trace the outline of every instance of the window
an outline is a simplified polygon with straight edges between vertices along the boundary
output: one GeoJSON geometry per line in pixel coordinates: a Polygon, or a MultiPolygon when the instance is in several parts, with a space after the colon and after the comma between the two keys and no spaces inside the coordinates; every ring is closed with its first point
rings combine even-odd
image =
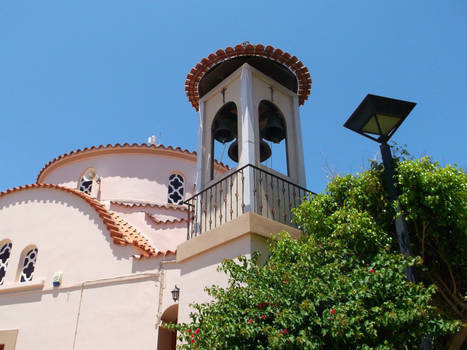
{"type": "Polygon", "coordinates": [[[23,266],[21,270],[20,279],[20,283],[24,282],[28,282],[32,280],[34,270],[38,252],[38,248],[35,248],[31,249],[26,253],[24,257],[23,266]]]}
{"type": "Polygon", "coordinates": [[[91,195],[92,188],[93,182],[96,178],[97,177],[96,172],[94,168],[88,168],[81,177],[79,183],[79,191],[80,191],[86,194],[91,195]]]}
{"type": "Polygon", "coordinates": [[[5,279],[6,271],[12,247],[12,243],[8,241],[4,242],[3,241],[1,245],[0,243],[0,285],[3,285],[5,279]]]}
{"type": "Polygon", "coordinates": [[[180,205],[183,204],[184,188],[184,181],[183,177],[179,174],[171,174],[169,178],[168,195],[168,203],[180,205]]]}

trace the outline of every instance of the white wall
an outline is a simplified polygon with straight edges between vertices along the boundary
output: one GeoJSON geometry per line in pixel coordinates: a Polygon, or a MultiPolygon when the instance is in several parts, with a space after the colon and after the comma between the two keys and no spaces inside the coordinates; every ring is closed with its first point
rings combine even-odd
{"type": "Polygon", "coordinates": [[[0,197],[0,240],[7,238],[12,241],[13,247],[7,270],[5,286],[0,286],[0,330],[19,329],[16,350],[43,349],[74,349],[92,349],[155,349],[157,340],[156,320],[159,309],[159,270],[161,258],[137,261],[130,257],[134,252],[131,246],[123,247],[114,244],[101,220],[93,208],[83,200],[73,194],[51,189],[27,189],[0,197]],[[32,244],[38,246],[38,256],[31,289],[20,289],[28,285],[15,282],[23,248],[32,244]],[[52,276],[55,271],[63,271],[62,287],[52,288],[52,276]]]}

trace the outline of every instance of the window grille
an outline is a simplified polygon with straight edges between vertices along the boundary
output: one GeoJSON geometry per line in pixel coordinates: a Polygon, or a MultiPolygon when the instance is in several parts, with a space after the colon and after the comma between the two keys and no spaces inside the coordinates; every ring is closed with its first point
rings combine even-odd
{"type": "Polygon", "coordinates": [[[11,242],[7,242],[0,247],[0,285],[3,285],[5,278],[8,262],[11,252],[12,247],[12,243],[11,242]]]}
{"type": "Polygon", "coordinates": [[[183,204],[184,190],[184,181],[183,177],[179,174],[171,174],[169,178],[168,195],[168,203],[171,204],[175,204],[179,205],[183,204]]]}
{"type": "Polygon", "coordinates": [[[24,259],[20,277],[20,282],[28,282],[32,280],[34,270],[38,252],[38,248],[34,248],[30,250],[29,250],[25,256],[24,259]]]}

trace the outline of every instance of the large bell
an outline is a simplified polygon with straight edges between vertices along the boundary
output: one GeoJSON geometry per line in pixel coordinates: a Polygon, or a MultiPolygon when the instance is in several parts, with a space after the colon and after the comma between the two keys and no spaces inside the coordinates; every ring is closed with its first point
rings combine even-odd
{"type": "Polygon", "coordinates": [[[224,144],[233,140],[237,135],[237,115],[231,112],[227,112],[222,114],[217,117],[214,123],[213,132],[213,138],[218,141],[224,144]]]}
{"type": "MultiPolygon", "coordinates": [[[[261,140],[260,145],[260,162],[263,162],[271,157],[271,149],[269,145],[263,140],[261,140]]],[[[238,163],[238,142],[236,139],[230,146],[228,151],[228,155],[233,161],[238,163]]]]}
{"type": "Polygon", "coordinates": [[[281,142],[286,136],[286,132],[284,124],[281,115],[280,117],[277,113],[273,113],[267,118],[267,122],[262,131],[262,137],[267,140],[272,142],[277,143],[281,142]]]}

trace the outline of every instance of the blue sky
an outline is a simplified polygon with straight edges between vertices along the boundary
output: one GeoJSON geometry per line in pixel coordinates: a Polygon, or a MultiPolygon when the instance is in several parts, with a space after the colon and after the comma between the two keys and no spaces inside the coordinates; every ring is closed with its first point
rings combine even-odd
{"type": "Polygon", "coordinates": [[[309,68],[313,82],[310,98],[301,109],[308,188],[317,192],[324,190],[329,172],[350,173],[361,171],[378,152],[377,144],[341,126],[367,93],[415,101],[417,105],[393,138],[398,144],[407,144],[409,151],[417,156],[428,154],[443,164],[456,163],[466,169],[467,131],[466,63],[467,59],[467,1],[309,1],[159,1],[155,0],[121,1],[49,1],[5,1],[0,2],[0,112],[2,136],[0,140],[0,190],[34,182],[39,171],[48,161],[61,154],[80,148],[109,143],[145,142],[151,134],[162,134],[162,143],[193,150],[197,148],[197,114],[184,95],[185,76],[196,63],[216,50],[245,41],[278,47],[295,55],[309,68]]]}

